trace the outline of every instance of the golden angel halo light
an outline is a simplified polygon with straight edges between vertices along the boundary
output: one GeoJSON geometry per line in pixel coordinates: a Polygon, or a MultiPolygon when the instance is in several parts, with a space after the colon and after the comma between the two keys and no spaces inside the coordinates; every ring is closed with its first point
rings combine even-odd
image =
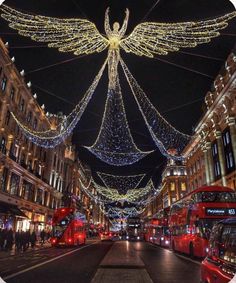
{"type": "Polygon", "coordinates": [[[98,137],[93,145],[87,148],[101,160],[109,164],[117,166],[129,165],[136,162],[150,153],[139,150],[135,144],[130,131],[124,108],[118,72],[118,65],[121,64],[126,77],[140,111],[153,140],[163,155],[178,160],[182,159],[182,155],[176,156],[169,155],[168,149],[174,147],[180,152],[190,137],[178,131],[166,121],[151,103],[126,66],[120,55],[120,50],[140,56],[145,56],[151,58],[157,55],[166,55],[170,52],[176,52],[181,48],[192,47],[208,42],[213,38],[219,36],[219,31],[227,27],[229,20],[236,16],[236,11],[209,20],[172,23],[145,22],[138,24],[130,35],[126,36],[126,32],[129,18],[129,10],[126,9],[124,21],[121,26],[116,22],[110,28],[109,7],[106,11],[104,26],[106,36],[101,35],[95,25],[88,20],[75,18],[65,19],[26,14],[5,5],[1,5],[1,16],[8,21],[11,28],[18,30],[19,34],[29,37],[36,41],[48,43],[49,47],[57,48],[62,52],[72,52],[76,55],[99,53],[108,48],[108,56],[94,82],[73,112],[57,131],[34,132],[27,128],[14,117],[17,123],[27,137],[33,142],[46,147],[52,147],[63,141],[74,128],[88,104],[102,75],[105,65],[108,64],[108,76],[109,80],[106,104],[101,126],[98,137]],[[118,112],[114,117],[115,108],[118,112]]]}

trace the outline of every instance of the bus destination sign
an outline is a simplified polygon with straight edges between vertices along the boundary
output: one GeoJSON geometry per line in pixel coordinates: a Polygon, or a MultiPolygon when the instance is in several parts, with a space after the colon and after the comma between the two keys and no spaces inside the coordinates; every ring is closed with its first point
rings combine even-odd
{"type": "Polygon", "coordinates": [[[213,216],[236,216],[236,208],[206,208],[206,215],[213,216]]]}

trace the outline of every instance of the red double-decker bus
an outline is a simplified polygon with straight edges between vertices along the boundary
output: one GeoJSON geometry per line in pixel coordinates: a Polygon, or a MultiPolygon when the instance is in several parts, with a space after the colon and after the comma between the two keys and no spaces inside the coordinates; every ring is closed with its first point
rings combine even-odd
{"type": "Polygon", "coordinates": [[[215,186],[206,186],[195,190],[177,202],[172,205],[169,220],[169,226],[171,233],[171,245],[173,250],[188,254],[192,257],[205,257],[207,253],[210,232],[214,224],[225,218],[232,217],[236,217],[236,195],[235,191],[227,187],[215,186]]]}
{"type": "Polygon", "coordinates": [[[52,221],[52,233],[51,242],[52,246],[77,246],[75,245],[85,244],[86,240],[85,221],[85,216],[82,214],[76,211],[76,209],[74,208],[63,207],[55,210],[52,221]]]}
{"type": "Polygon", "coordinates": [[[169,247],[170,243],[170,234],[168,225],[168,221],[170,208],[168,207],[164,209],[162,209],[152,217],[152,219],[147,222],[145,226],[145,240],[161,246],[168,247],[169,247]]]}

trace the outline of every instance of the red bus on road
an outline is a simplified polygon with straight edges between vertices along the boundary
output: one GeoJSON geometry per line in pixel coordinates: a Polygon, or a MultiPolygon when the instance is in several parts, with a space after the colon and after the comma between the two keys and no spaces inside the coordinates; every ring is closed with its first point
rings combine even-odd
{"type": "Polygon", "coordinates": [[[146,223],[145,232],[145,240],[161,246],[168,247],[169,247],[170,243],[170,234],[168,224],[169,212],[170,208],[168,207],[166,208],[161,210],[153,216],[153,218],[146,223]]]}
{"type": "Polygon", "coordinates": [[[85,244],[86,240],[85,222],[85,218],[83,214],[77,212],[75,208],[71,208],[63,207],[65,208],[60,208],[55,210],[52,221],[52,233],[51,242],[52,246],[74,246],[82,244],[85,244]]]}
{"type": "Polygon", "coordinates": [[[192,257],[205,257],[207,253],[210,232],[214,224],[225,218],[236,217],[236,195],[235,191],[227,187],[215,186],[206,186],[195,190],[187,195],[183,198],[172,205],[170,213],[169,226],[171,233],[171,246],[173,250],[188,254],[192,257]]]}

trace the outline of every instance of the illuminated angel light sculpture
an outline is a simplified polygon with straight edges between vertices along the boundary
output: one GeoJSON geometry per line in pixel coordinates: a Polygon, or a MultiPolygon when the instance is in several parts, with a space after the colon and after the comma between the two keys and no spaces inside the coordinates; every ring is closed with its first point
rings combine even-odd
{"type": "MultiPolygon", "coordinates": [[[[108,48],[108,55],[107,59],[109,80],[106,107],[104,114],[100,131],[97,139],[93,145],[87,148],[99,158],[109,164],[120,166],[131,164],[138,161],[149,153],[140,151],[136,146],[131,135],[124,108],[119,81],[118,70],[118,64],[121,63],[127,79],[130,85],[133,94],[149,131],[155,143],[162,153],[167,156],[169,155],[167,151],[170,147],[174,147],[175,143],[183,145],[187,141],[189,137],[181,133],[171,126],[160,114],[151,103],[130,73],[120,56],[120,48],[128,53],[132,53],[139,56],[145,56],[151,58],[157,55],[166,55],[170,52],[177,52],[180,48],[193,47],[205,43],[210,42],[211,38],[219,36],[219,30],[224,29],[229,24],[226,22],[236,16],[236,11],[216,18],[203,21],[196,21],[173,23],[144,22],[137,25],[131,34],[127,36],[125,34],[127,28],[130,10],[126,9],[126,15],[123,23],[121,27],[116,21],[113,25],[113,29],[110,28],[109,19],[109,9],[106,10],[105,17],[105,28],[106,36],[101,35],[95,25],[90,21],[83,19],[63,19],[27,14],[20,12],[3,4],[0,8],[2,11],[2,17],[10,22],[10,27],[19,31],[19,34],[30,37],[34,40],[42,42],[47,42],[49,47],[54,47],[63,52],[72,52],[76,55],[99,53],[108,48]],[[112,117],[113,110],[116,109],[119,113],[112,117]]],[[[31,132],[15,118],[18,124],[31,139],[33,141],[37,140],[37,143],[44,145],[46,138],[48,144],[53,145],[55,137],[57,135],[57,142],[65,138],[64,131],[53,133],[53,131],[41,132],[34,132],[33,137],[31,132]]],[[[83,113],[79,107],[76,111],[80,114],[69,129],[65,133],[71,132],[77,122],[83,113]]],[[[84,111],[91,97],[86,100],[82,99],[84,111]]],[[[181,158],[181,156],[170,156],[175,159],[181,158]]]]}

